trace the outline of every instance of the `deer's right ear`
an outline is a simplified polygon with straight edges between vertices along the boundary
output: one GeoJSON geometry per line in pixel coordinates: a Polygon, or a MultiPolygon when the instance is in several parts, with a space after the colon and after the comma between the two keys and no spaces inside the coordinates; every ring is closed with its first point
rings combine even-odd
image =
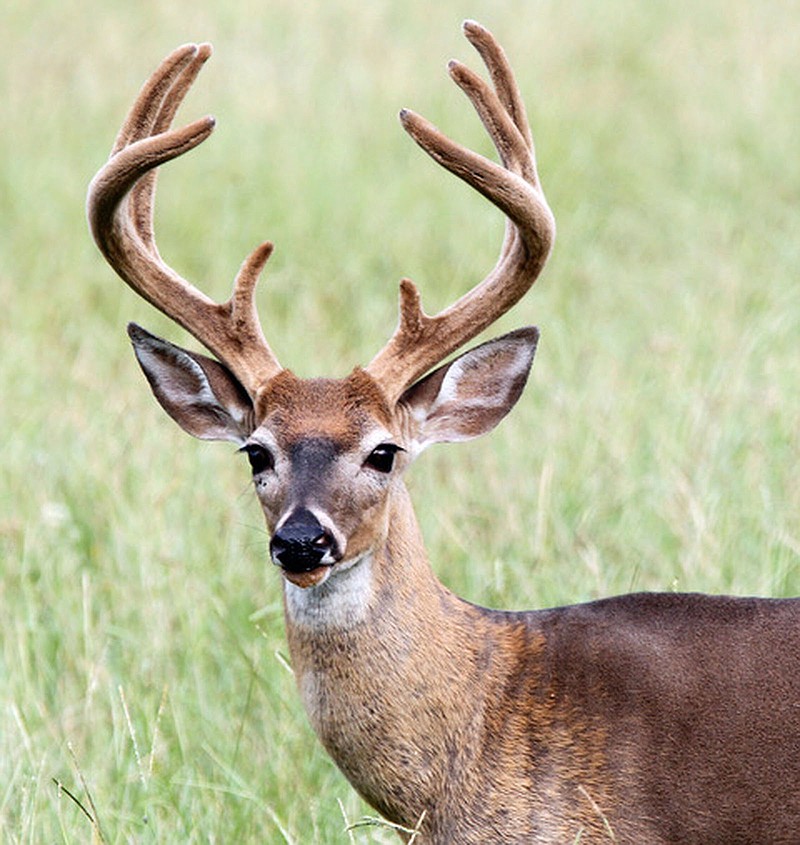
{"type": "Polygon", "coordinates": [[[250,398],[239,382],[224,365],[206,356],[186,350],[147,332],[132,322],[127,328],[138,361],[157,400],[167,413],[189,434],[202,439],[232,441],[241,445],[253,430],[253,407],[250,398]]]}

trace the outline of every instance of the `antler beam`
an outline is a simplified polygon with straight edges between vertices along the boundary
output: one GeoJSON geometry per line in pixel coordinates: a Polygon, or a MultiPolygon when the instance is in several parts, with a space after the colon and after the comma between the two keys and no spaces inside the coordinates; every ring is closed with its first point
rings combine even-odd
{"type": "MultiPolygon", "coordinates": [[[[533,145],[524,107],[512,71],[501,47],[487,30],[471,20],[464,25],[464,33],[482,57],[492,80],[491,86],[467,67],[456,61],[449,64],[449,74],[470,99],[499,153],[500,165],[449,139],[422,117],[406,109],[399,115],[404,129],[433,159],[481,193],[505,213],[508,222],[498,262],[486,278],[460,299],[433,317],[423,313],[417,288],[405,278],[400,285],[400,319],[394,335],[366,368],[394,402],[410,384],[490,325],[515,304],[533,284],[548,257],[555,234],[555,224],[538,179],[533,145]]],[[[179,129],[170,129],[175,113],[212,50],[209,44],[185,45],[168,56],[142,88],[119,133],[109,160],[91,182],[86,209],[94,239],[111,266],[134,290],[182,326],[231,369],[251,396],[281,369],[262,332],[253,297],[258,277],[272,251],[271,243],[263,243],[248,256],[235,280],[232,297],[225,303],[216,303],[175,272],[158,254],[153,225],[156,167],[200,145],[213,131],[214,119],[208,116],[179,129]]]]}
{"type": "Polygon", "coordinates": [[[433,317],[422,312],[419,292],[411,280],[403,279],[400,286],[400,319],[395,333],[365,369],[380,383],[390,399],[395,401],[409,385],[486,328],[516,303],[533,284],[547,260],[555,235],[555,224],[537,175],[534,149],[525,109],[512,71],[503,50],[488,30],[471,20],[464,23],[464,33],[481,56],[489,72],[493,87],[464,65],[453,60],[448,67],[450,76],[469,98],[496,147],[502,166],[452,141],[421,116],[404,109],[400,114],[401,124],[414,140],[438,163],[477,190],[507,215],[506,231],[498,261],[486,278],[460,299],[433,317]]]}
{"type": "Polygon", "coordinates": [[[111,266],[131,288],[188,331],[232,371],[252,397],[260,385],[282,369],[263,335],[255,306],[254,293],[257,280],[272,251],[272,243],[262,243],[246,259],[236,277],[231,298],[226,303],[216,303],[175,272],[158,254],[153,225],[153,211],[156,183],[156,167],[196,147],[212,133],[216,121],[210,115],[179,129],[169,130],[177,110],[212,50],[209,44],[181,46],[166,58],[143,86],[118,135],[107,164],[96,174],[88,190],[87,215],[94,239],[111,266]]]}

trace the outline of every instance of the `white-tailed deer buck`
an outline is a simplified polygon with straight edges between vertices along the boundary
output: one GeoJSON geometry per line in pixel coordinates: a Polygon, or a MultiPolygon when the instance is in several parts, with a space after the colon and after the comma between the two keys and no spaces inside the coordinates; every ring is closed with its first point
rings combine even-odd
{"type": "Polygon", "coordinates": [[[135,353],[159,403],[190,435],[236,442],[247,455],[270,533],[271,560],[282,570],[288,642],[299,691],[314,729],[336,763],[364,798],[395,824],[419,828],[420,841],[431,843],[600,843],[711,845],[800,843],[800,601],[665,594],[629,595],[570,607],[518,613],[489,610],[467,603],[442,587],[431,570],[402,476],[410,462],[431,443],[469,439],[492,429],[513,407],[526,383],[537,340],[536,328],[520,329],[441,363],[515,304],[539,275],[551,248],[555,226],[539,181],[524,107],[505,55],[488,31],[469,21],[463,30],[488,67],[491,86],[459,62],[449,64],[450,75],[473,103],[498,151],[501,165],[461,147],[413,112],[401,112],[402,126],[430,156],[498,206],[508,221],[496,267],[474,289],[434,317],[424,314],[415,285],[402,281],[399,326],[375,359],[342,379],[300,379],[280,366],[262,334],[254,303],[255,283],[273,248],[266,242],[241,265],[230,301],[217,305],[165,264],[158,252],[152,227],[156,167],[205,141],[215,125],[210,117],[170,130],[176,110],[212,49],[207,45],[181,47],[165,59],[141,91],[88,195],[88,215],[93,236],[107,261],[132,288],[195,336],[218,360],[185,350],[130,325],[135,353]]]}

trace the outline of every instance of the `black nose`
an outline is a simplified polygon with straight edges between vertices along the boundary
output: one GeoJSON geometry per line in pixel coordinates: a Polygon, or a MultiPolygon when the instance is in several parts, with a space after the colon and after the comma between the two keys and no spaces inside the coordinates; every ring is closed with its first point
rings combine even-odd
{"type": "Polygon", "coordinates": [[[270,552],[274,562],[290,572],[305,572],[316,568],[322,564],[323,559],[328,553],[335,554],[335,540],[323,527],[313,513],[303,507],[291,514],[274,534],[270,542],[270,552]]]}

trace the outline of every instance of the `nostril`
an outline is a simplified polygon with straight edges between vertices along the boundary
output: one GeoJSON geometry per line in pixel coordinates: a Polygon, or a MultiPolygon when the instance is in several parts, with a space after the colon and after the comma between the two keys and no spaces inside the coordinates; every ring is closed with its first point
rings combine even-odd
{"type": "Polygon", "coordinates": [[[333,543],[332,537],[327,532],[323,532],[317,537],[313,541],[313,545],[320,548],[325,548],[326,550],[332,547],[333,543]]]}
{"type": "Polygon", "coordinates": [[[272,557],[275,558],[287,549],[288,545],[282,538],[276,535],[271,538],[269,546],[272,557]]]}

